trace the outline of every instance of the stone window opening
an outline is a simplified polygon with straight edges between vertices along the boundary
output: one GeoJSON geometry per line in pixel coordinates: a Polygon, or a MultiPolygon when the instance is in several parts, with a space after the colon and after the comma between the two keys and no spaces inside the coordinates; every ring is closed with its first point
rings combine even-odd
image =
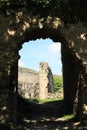
{"type": "MultiPolygon", "coordinates": [[[[11,12],[11,15],[3,15],[3,10],[1,13],[1,17],[0,24],[1,28],[0,33],[1,38],[0,51],[0,80],[1,92],[0,96],[1,102],[0,101],[1,106],[0,113],[1,117],[0,121],[3,123],[4,122],[16,122],[17,124],[17,115],[18,113],[17,108],[19,104],[17,104],[18,102],[17,98],[18,94],[18,59],[20,58],[19,54],[19,50],[21,49],[24,42],[30,41],[42,38],[44,39],[49,38],[53,40],[55,42],[61,42],[62,67],[63,71],[63,90],[65,107],[66,107],[68,112],[73,112],[74,104],[75,99],[77,94],[77,89],[79,89],[78,93],[78,106],[77,115],[78,115],[83,118],[83,112],[82,107],[87,107],[82,105],[84,104],[82,103],[87,104],[87,92],[85,92],[84,85],[84,81],[87,87],[87,58],[86,53],[87,55],[87,49],[86,45],[87,41],[87,33],[86,35],[87,30],[86,26],[83,23],[79,22],[67,24],[65,24],[65,21],[61,21],[61,19],[54,13],[50,12],[50,9],[48,12],[45,16],[39,12],[34,8],[36,11],[36,13],[31,10],[34,6],[30,4],[31,7],[29,11],[27,8],[20,8],[18,5],[18,9],[11,12]],[[6,110],[4,109],[2,108],[6,108],[6,110]]],[[[27,85],[24,81],[23,87],[27,85]]]]}
{"type": "Polygon", "coordinates": [[[62,67],[63,83],[63,95],[64,101],[63,99],[65,110],[66,108],[66,112],[70,113],[73,112],[75,98],[77,89],[75,88],[77,88],[77,84],[78,82],[77,77],[79,73],[79,69],[78,61],[73,53],[69,47],[67,42],[60,32],[59,31],[54,29],[50,30],[48,27],[48,29],[44,28],[43,29],[39,30],[41,29],[36,29],[30,32],[26,32],[24,36],[25,36],[24,40],[22,41],[20,46],[19,49],[19,51],[22,47],[25,41],[26,42],[34,40],[43,38],[44,39],[49,38],[53,40],[55,42],[61,42],[61,53],[62,67]],[[74,76],[74,71],[76,74],[76,76],[74,76]],[[75,85],[74,83],[75,80],[75,85]],[[76,69],[77,67],[78,69],[76,69]]]}
{"type": "MultiPolygon", "coordinates": [[[[43,74],[41,75],[41,72],[40,72],[40,74],[39,74],[39,81],[41,76],[42,76],[41,80],[43,80],[43,78],[44,78],[44,81],[41,81],[41,82],[44,82],[44,84],[42,85],[42,83],[40,83],[40,81],[38,82],[37,81],[33,81],[34,82],[34,84],[38,84],[38,85],[34,85],[38,87],[38,85],[40,86],[41,84],[42,88],[45,87],[43,86],[45,84],[45,82],[47,82],[47,85],[46,85],[46,90],[44,90],[42,89],[42,90],[40,90],[40,88],[39,89],[36,93],[38,93],[38,95],[36,95],[37,96],[37,98],[42,98],[45,99],[45,98],[58,98],[58,94],[54,94],[54,81],[53,81],[53,75],[60,75],[62,77],[62,72],[61,73],[62,63],[61,63],[61,52],[59,52],[60,51],[62,50],[60,49],[61,47],[60,46],[61,46],[61,43],[58,43],[58,46],[57,46],[57,42],[54,42],[51,39],[47,38],[48,41],[43,43],[43,48],[45,43],[45,48],[48,48],[49,49],[44,51],[44,54],[42,54],[43,55],[41,59],[41,62],[39,60],[38,65],[39,67],[38,68],[39,68],[38,72],[41,71],[40,69],[42,68],[40,66],[42,66],[43,71],[42,71],[43,73],[47,73],[46,75],[45,74],[44,75],[43,74]],[[50,71],[48,72],[48,68],[45,67],[48,66],[47,64],[50,64],[48,63],[49,62],[49,58],[48,58],[48,61],[46,61],[47,59],[43,60],[44,59],[43,57],[44,55],[46,56],[45,53],[48,53],[46,51],[48,51],[49,50],[50,53],[49,53],[49,55],[53,55],[55,58],[53,60],[56,59],[56,61],[57,63],[54,63],[54,64],[57,64],[54,67],[56,67],[58,69],[59,67],[57,67],[57,65],[59,66],[58,64],[60,64],[60,70],[57,71],[56,73],[55,72],[53,73],[53,72],[51,72],[50,71]],[[49,73],[51,75],[51,73],[52,73],[51,80],[47,81],[47,79],[49,78],[49,73]],[[40,95],[38,91],[42,91],[43,92],[44,91],[44,93],[42,93],[40,92],[41,94],[40,95]],[[43,62],[46,61],[46,65],[42,63],[42,60],[43,62]],[[42,77],[45,75],[45,77],[47,77],[47,78],[42,77]],[[49,41],[49,44],[47,43],[49,41]],[[42,95],[45,95],[42,97],[42,95]],[[60,71],[60,72],[57,72],[60,71]],[[57,54],[57,53],[59,53],[57,54]],[[50,86],[48,87],[48,86],[50,86]],[[46,91],[48,91],[46,92],[46,91]],[[59,44],[60,44],[60,45],[59,44]],[[58,51],[58,52],[57,52],[58,51]],[[57,60],[58,59],[58,60],[57,60]],[[50,73],[49,72],[50,72],[50,73]],[[52,80],[52,81],[51,81],[52,80]],[[36,83],[35,83],[36,82],[36,83]],[[53,82],[53,83],[52,82],[53,82]],[[50,88],[49,88],[50,87],[50,88]],[[52,87],[52,88],[51,88],[52,87]],[[52,94],[51,94],[52,93],[52,94]]],[[[38,44],[38,43],[35,43],[36,41],[33,41],[33,43],[29,41],[29,43],[25,43],[23,44],[23,49],[25,46],[24,46],[26,44],[27,46],[29,46],[30,44],[36,44],[37,46],[34,46],[38,48],[39,45],[42,46],[42,45],[40,45],[41,43],[38,44]]],[[[45,41],[46,39],[43,39],[41,38],[40,40],[38,39],[37,40],[39,40],[39,42],[42,42],[42,40],[45,41]]],[[[35,93],[35,91],[34,90],[32,91],[30,89],[27,92],[30,91],[29,93],[31,93],[31,92],[33,93],[34,92],[35,93]]],[[[62,94],[61,94],[63,98],[63,92],[61,88],[61,92],[62,94]]],[[[27,62],[32,62],[33,61],[27,60],[27,62]]],[[[50,59],[51,65],[53,61],[50,59]]],[[[27,79],[26,82],[28,82],[28,83],[31,84],[29,83],[30,81],[28,82],[28,77],[27,79]]],[[[31,95],[31,94],[28,94],[27,98],[29,98],[29,95],[31,95]]],[[[51,70],[52,71],[51,67],[49,68],[49,70],[51,70]]],[[[32,57],[32,60],[34,59],[34,56],[32,57]]],[[[23,68],[23,63],[21,63],[21,64],[23,68]]],[[[31,74],[32,76],[30,77],[31,78],[33,77],[33,75],[31,74]]],[[[30,47],[31,50],[30,51],[32,51],[31,46],[30,47]]],[[[25,57],[27,57],[28,60],[28,56],[27,55],[25,57]]],[[[34,94],[32,96],[34,96],[33,98],[35,98],[34,94]]],[[[19,53],[21,57],[21,53],[19,53]]],[[[51,58],[51,56],[47,56],[51,58]]],[[[35,87],[33,85],[30,86],[35,87]]],[[[29,69],[32,69],[29,67],[29,69]]],[[[37,77],[37,74],[36,74],[36,77],[37,77]]],[[[27,68],[26,66],[25,68],[27,68]]],[[[21,80],[20,78],[19,80],[21,80]]],[[[21,82],[23,82],[22,80],[21,82]]],[[[34,76],[35,76],[35,73],[34,76]]],[[[40,53],[38,52],[38,53],[40,53]]],[[[36,54],[36,55],[38,55],[36,54]]],[[[20,75],[21,76],[21,74],[20,75]]],[[[28,76],[28,74],[27,75],[28,76]]],[[[29,48],[29,47],[28,47],[29,48]]],[[[22,50],[21,50],[22,51],[22,50]]],[[[43,50],[42,50],[43,51],[43,50]]],[[[30,53],[31,54],[31,53],[30,53]]],[[[37,57],[38,58],[38,57],[37,57]]],[[[21,60],[20,60],[21,61],[21,60]]],[[[19,64],[20,65],[20,64],[19,64]]],[[[50,65],[49,65],[50,66],[50,65]]],[[[34,69],[35,70],[35,69],[34,69]]],[[[37,70],[36,70],[37,71],[37,70]]],[[[26,77],[26,76],[25,76],[26,77]]],[[[23,77],[22,77],[23,78],[23,77]]],[[[34,77],[35,78],[35,77],[34,77]]],[[[29,79],[30,80],[30,79],[29,79]]],[[[27,87],[28,88],[28,87],[27,87]]],[[[36,89],[36,88],[35,89],[36,89]]],[[[25,95],[26,95],[26,94],[25,95]]],[[[60,96],[60,95],[59,96],[60,96]]]]}

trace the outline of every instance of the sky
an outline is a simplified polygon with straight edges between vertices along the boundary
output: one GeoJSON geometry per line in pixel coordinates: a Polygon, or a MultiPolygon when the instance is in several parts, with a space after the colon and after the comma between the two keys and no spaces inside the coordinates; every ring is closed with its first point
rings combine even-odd
{"type": "Polygon", "coordinates": [[[62,71],[61,55],[60,50],[61,52],[61,44],[58,42],[54,42],[50,39],[44,39],[46,40],[40,39],[38,39],[34,41],[30,41],[23,44],[23,48],[19,51],[19,54],[21,57],[19,61],[19,66],[33,69],[34,70],[39,71],[39,63],[42,62],[47,62],[52,71],[53,75],[54,74],[62,75],[61,69],[62,71]]]}

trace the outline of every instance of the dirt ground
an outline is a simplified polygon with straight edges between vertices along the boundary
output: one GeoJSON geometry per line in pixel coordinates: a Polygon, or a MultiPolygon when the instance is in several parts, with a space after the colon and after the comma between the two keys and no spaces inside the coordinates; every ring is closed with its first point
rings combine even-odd
{"type": "Polygon", "coordinates": [[[19,103],[19,110],[21,114],[19,116],[19,122],[20,122],[17,128],[19,130],[87,130],[87,127],[83,125],[80,124],[80,122],[77,122],[73,119],[65,119],[64,116],[65,112],[64,114],[64,109],[63,100],[50,102],[45,103],[41,104],[32,102],[27,102],[24,100],[20,98],[19,103]]]}

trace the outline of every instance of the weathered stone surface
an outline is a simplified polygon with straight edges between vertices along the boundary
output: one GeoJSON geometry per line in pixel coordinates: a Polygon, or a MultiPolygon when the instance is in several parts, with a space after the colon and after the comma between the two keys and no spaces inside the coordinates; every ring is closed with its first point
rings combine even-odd
{"type": "Polygon", "coordinates": [[[18,81],[21,82],[19,81],[32,84],[33,83],[38,83],[39,75],[38,77],[38,72],[31,69],[19,67],[18,72],[18,81]]]}
{"type": "Polygon", "coordinates": [[[39,78],[39,97],[40,99],[44,99],[47,98],[49,92],[52,93],[53,91],[53,76],[51,70],[48,65],[47,63],[43,62],[41,62],[40,65],[39,78]]]}
{"type": "Polygon", "coordinates": [[[38,72],[31,69],[23,68],[19,67],[19,71],[17,72],[19,72],[18,81],[18,91],[21,96],[23,96],[23,98],[28,98],[26,99],[33,98],[38,98],[39,84],[39,76],[38,72]]]}
{"type": "Polygon", "coordinates": [[[48,67],[48,63],[45,62],[41,62],[40,65],[39,72],[37,72],[33,70],[25,68],[20,68],[19,66],[19,71],[18,84],[18,88],[19,94],[23,96],[25,98],[38,98],[43,99],[47,98],[48,94],[48,93],[52,93],[54,91],[53,88],[54,88],[53,83],[53,75],[49,66],[48,67]]]}
{"type": "MultiPolygon", "coordinates": [[[[75,77],[79,77],[80,73],[83,77],[84,81],[86,85],[85,90],[83,84],[82,85],[83,91],[80,92],[85,96],[78,101],[84,102],[85,105],[86,103],[87,95],[85,94],[84,94],[87,89],[87,38],[87,27],[85,26],[81,23],[80,22],[75,24],[65,25],[64,24],[58,16],[52,16],[51,14],[46,16],[45,17],[40,14],[40,10],[38,15],[36,15],[31,11],[33,10],[30,11],[25,8],[19,8],[19,9],[15,11],[14,15],[6,16],[2,14],[0,14],[0,87],[2,91],[1,97],[3,97],[7,94],[6,98],[3,98],[3,104],[1,99],[0,104],[2,104],[0,110],[6,106],[7,109],[5,115],[10,115],[7,117],[13,121],[15,116],[11,115],[15,115],[15,101],[9,100],[15,98],[14,93],[17,92],[17,62],[20,57],[19,56],[19,51],[22,47],[23,43],[27,41],[34,40],[42,38],[44,39],[46,38],[50,38],[55,42],[61,42],[61,45],[64,45],[63,50],[66,53],[68,50],[68,57],[72,57],[73,61],[69,63],[69,59],[68,61],[66,55],[65,57],[63,52],[62,55],[65,58],[62,61],[64,65],[63,71],[63,75],[64,83],[63,85],[65,90],[64,95],[66,104],[67,102],[66,98],[72,102],[69,102],[69,106],[73,109],[73,100],[75,99],[75,94],[78,87],[78,85],[80,81],[80,79],[75,77]],[[72,78],[73,76],[73,85],[69,84],[67,89],[66,85],[69,80],[69,83],[72,82],[72,78]],[[66,65],[70,66],[68,70],[68,66],[66,71],[66,65]],[[69,93],[74,96],[68,96],[69,93]],[[72,70],[71,64],[72,63],[73,68],[72,70]],[[74,68],[79,68],[79,72],[78,70],[74,68]],[[74,82],[74,78],[75,80],[75,85],[74,82]],[[71,66],[71,70],[70,72],[70,68],[71,66]],[[8,106],[11,105],[10,107],[8,106]],[[11,119],[10,116],[12,117],[11,119]]],[[[3,117],[4,115],[2,111],[0,111],[0,116],[3,117]]],[[[5,122],[8,119],[4,119],[5,122]]]]}

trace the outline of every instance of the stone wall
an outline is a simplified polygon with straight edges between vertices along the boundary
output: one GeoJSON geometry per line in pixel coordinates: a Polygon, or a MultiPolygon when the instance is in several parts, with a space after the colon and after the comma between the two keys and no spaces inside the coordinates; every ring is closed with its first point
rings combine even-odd
{"type": "Polygon", "coordinates": [[[20,81],[24,82],[32,84],[30,83],[38,83],[39,76],[37,71],[35,71],[31,69],[19,67],[18,71],[19,69],[18,74],[18,79],[19,83],[20,81]]]}
{"type": "Polygon", "coordinates": [[[41,62],[40,65],[39,69],[40,67],[39,75],[39,97],[40,99],[44,99],[47,98],[49,92],[52,93],[53,91],[54,86],[53,85],[53,78],[51,70],[48,65],[49,64],[41,62]]]}
{"type": "MultiPolygon", "coordinates": [[[[17,72],[18,74],[18,65],[17,63],[19,58],[20,58],[19,54],[19,50],[21,49],[23,44],[28,41],[43,38],[43,39],[50,38],[55,42],[61,42],[61,45],[63,45],[63,50],[62,55],[63,59],[62,61],[64,66],[63,71],[63,75],[64,83],[63,85],[65,89],[64,90],[65,97],[63,101],[67,103],[67,99],[71,101],[72,100],[72,96],[68,96],[69,92],[70,93],[74,96],[73,101],[75,99],[75,95],[73,95],[74,89],[76,89],[80,90],[80,86],[82,90],[77,92],[82,95],[85,95],[80,98],[78,98],[78,104],[82,103],[80,104],[82,105],[78,105],[81,111],[83,114],[83,110],[81,109],[84,105],[87,106],[87,94],[84,92],[87,91],[87,26],[80,22],[71,24],[64,25],[65,21],[62,21],[59,17],[59,16],[52,15],[49,10],[49,14],[41,14],[41,12],[43,12],[36,8],[32,5],[31,4],[27,6],[25,2],[25,7],[23,8],[19,6],[18,5],[17,9],[14,8],[11,14],[12,15],[5,15],[2,11],[0,14],[0,93],[0,100],[1,98],[0,103],[1,104],[0,109],[0,117],[4,117],[0,119],[0,122],[6,122],[8,119],[8,122],[13,122],[17,121],[16,116],[17,109],[15,108],[17,100],[18,77],[17,72]],[[74,76],[79,78],[77,78],[73,78],[73,81],[76,79],[75,82],[74,86],[69,86],[68,84],[68,89],[67,87],[66,89],[68,80],[70,84],[71,81],[72,83],[72,78],[69,78],[74,76]],[[85,83],[85,88],[84,90],[84,86],[81,79],[81,82],[79,76],[81,74],[85,83]],[[76,73],[74,73],[75,67],[79,68],[79,71],[76,73]],[[66,72],[66,69],[67,63],[69,67],[70,66],[68,70],[68,67],[66,72]],[[71,63],[72,63],[73,69],[72,68],[70,72],[71,63]],[[73,61],[69,62],[69,59],[73,59],[73,61]],[[5,111],[3,115],[3,112],[3,108],[5,108],[5,111]],[[67,58],[67,51],[69,57],[67,58]],[[77,84],[83,84],[81,85],[77,86],[79,85],[77,84]],[[64,57],[65,52],[66,54],[64,57]]],[[[72,102],[69,103],[67,108],[69,109],[69,106],[71,106],[73,111],[73,107],[72,102]]],[[[7,13],[9,14],[9,7],[7,13]]],[[[86,112],[84,113],[87,113],[87,109],[86,112]]]]}
{"type": "Polygon", "coordinates": [[[39,88],[38,90],[39,84],[39,76],[38,72],[31,69],[19,67],[18,71],[19,69],[18,74],[18,91],[21,96],[23,96],[23,98],[28,98],[26,99],[33,98],[38,98],[38,94],[39,88]]]}
{"type": "Polygon", "coordinates": [[[23,68],[19,67],[18,80],[18,90],[19,94],[25,98],[29,99],[30,98],[38,98],[43,99],[47,98],[48,94],[48,93],[52,93],[53,91],[54,86],[53,85],[53,77],[50,67],[49,68],[48,63],[44,62],[42,62],[40,63],[39,72],[37,72],[33,70],[25,68],[23,68]]]}

